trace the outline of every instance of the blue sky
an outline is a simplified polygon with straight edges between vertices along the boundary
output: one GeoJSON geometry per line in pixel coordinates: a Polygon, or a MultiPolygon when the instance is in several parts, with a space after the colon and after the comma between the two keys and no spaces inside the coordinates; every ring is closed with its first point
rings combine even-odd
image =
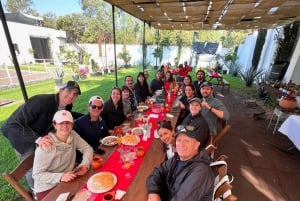
{"type": "Polygon", "coordinates": [[[58,16],[67,14],[76,13],[81,13],[81,9],[79,5],[78,0],[32,0],[35,6],[35,10],[42,15],[48,12],[50,12],[54,13],[58,16]]]}

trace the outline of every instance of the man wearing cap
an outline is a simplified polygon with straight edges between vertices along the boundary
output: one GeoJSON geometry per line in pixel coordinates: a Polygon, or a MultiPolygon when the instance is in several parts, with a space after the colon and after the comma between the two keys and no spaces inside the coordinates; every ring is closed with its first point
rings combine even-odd
{"type": "Polygon", "coordinates": [[[201,114],[201,99],[197,98],[192,98],[189,102],[190,112],[183,120],[181,124],[184,125],[188,125],[192,127],[197,133],[201,142],[200,148],[201,147],[202,148],[206,146],[207,145],[210,138],[210,133],[209,126],[207,122],[203,116],[201,114]]]}
{"type": "Polygon", "coordinates": [[[73,129],[91,146],[92,146],[94,150],[96,150],[100,143],[101,139],[102,139],[107,136],[108,136],[108,132],[107,127],[105,122],[101,117],[100,115],[103,109],[104,102],[102,98],[99,96],[93,96],[89,99],[87,109],[88,109],[88,113],[83,116],[79,118],[75,121],[73,129]]]}
{"type": "MultiPolygon", "coordinates": [[[[13,113],[3,125],[1,130],[5,137],[7,137],[15,151],[20,161],[33,154],[36,146],[35,142],[37,142],[38,146],[47,147],[52,145],[52,141],[47,134],[53,129],[52,124],[52,118],[56,111],[65,109],[66,110],[71,111],[74,102],[81,93],[80,88],[77,82],[73,81],[68,81],[62,85],[57,94],[46,94],[36,95],[30,98],[22,105],[16,110],[13,113]]],[[[27,181],[30,187],[33,188],[33,183],[31,173],[31,171],[26,174],[27,181]]]]}
{"type": "Polygon", "coordinates": [[[92,160],[93,154],[93,150],[73,129],[73,118],[70,112],[66,110],[57,111],[53,117],[53,125],[55,128],[55,132],[49,132],[48,136],[52,139],[53,144],[47,148],[41,149],[43,148],[39,147],[35,150],[35,154],[33,167],[34,189],[37,194],[38,199],[41,200],[58,184],[61,182],[68,182],[74,180],[78,175],[82,175],[86,174],[90,166],[92,160]],[[75,168],[76,149],[82,153],[82,160],[79,165],[75,168]],[[74,169],[78,170],[74,173],[74,169]]]}
{"type": "Polygon", "coordinates": [[[148,193],[148,201],[169,201],[173,200],[184,201],[210,201],[212,200],[214,185],[214,175],[210,166],[211,160],[206,151],[204,150],[199,150],[201,142],[199,137],[196,132],[188,129],[188,127],[184,127],[175,134],[176,151],[173,157],[166,161],[155,167],[151,174],[148,176],[146,184],[148,193]]]}
{"type": "Polygon", "coordinates": [[[211,83],[206,81],[200,86],[200,91],[203,97],[201,113],[208,123],[209,124],[210,132],[212,136],[216,136],[217,134],[217,119],[219,118],[225,121],[229,120],[229,116],[230,116],[229,112],[225,106],[222,102],[222,101],[214,97],[213,96],[213,87],[211,83]]]}

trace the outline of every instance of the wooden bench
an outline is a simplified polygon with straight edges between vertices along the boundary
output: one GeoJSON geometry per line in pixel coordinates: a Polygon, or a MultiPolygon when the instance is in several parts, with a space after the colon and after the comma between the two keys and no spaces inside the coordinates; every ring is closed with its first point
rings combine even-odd
{"type": "Polygon", "coordinates": [[[217,84],[221,85],[222,89],[221,88],[222,93],[223,91],[226,86],[229,93],[230,91],[230,84],[227,80],[223,79],[220,81],[221,82],[217,84]]]}

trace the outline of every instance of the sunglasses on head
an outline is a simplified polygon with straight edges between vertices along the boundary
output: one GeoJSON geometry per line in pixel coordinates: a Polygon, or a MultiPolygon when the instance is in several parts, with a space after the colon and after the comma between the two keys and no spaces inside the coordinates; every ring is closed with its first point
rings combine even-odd
{"type": "Polygon", "coordinates": [[[100,110],[104,107],[102,106],[90,105],[92,108],[92,109],[96,109],[96,107],[99,111],[100,110]]]}
{"type": "Polygon", "coordinates": [[[177,126],[176,130],[179,131],[187,130],[188,131],[194,131],[195,127],[194,126],[186,125],[181,125],[177,126]]]}

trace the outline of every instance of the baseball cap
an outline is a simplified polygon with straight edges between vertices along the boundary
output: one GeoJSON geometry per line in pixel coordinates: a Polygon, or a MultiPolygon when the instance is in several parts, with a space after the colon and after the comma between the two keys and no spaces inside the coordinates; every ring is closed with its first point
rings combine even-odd
{"type": "Polygon", "coordinates": [[[103,97],[97,96],[92,96],[89,100],[89,102],[87,103],[92,104],[94,100],[100,100],[102,102],[102,106],[104,102],[102,98],[103,97]]]}
{"type": "Polygon", "coordinates": [[[70,89],[74,89],[74,88],[78,90],[78,93],[80,96],[81,92],[80,88],[77,82],[75,81],[69,81],[67,82],[62,84],[60,88],[63,89],[67,88],[70,89]]]}
{"type": "Polygon", "coordinates": [[[72,122],[73,124],[73,119],[72,115],[69,111],[65,110],[60,110],[55,113],[53,118],[53,122],[57,123],[68,122],[72,122]]]}
{"type": "Polygon", "coordinates": [[[205,86],[207,86],[211,88],[213,88],[213,86],[211,82],[206,81],[202,83],[200,87],[201,88],[205,86]]]}
{"type": "Polygon", "coordinates": [[[180,134],[184,134],[188,136],[189,137],[193,138],[200,142],[200,137],[198,133],[197,134],[197,130],[194,126],[186,125],[180,125],[177,127],[177,131],[174,135],[174,137],[176,137],[180,134]]]}
{"type": "Polygon", "coordinates": [[[196,97],[197,98],[193,98],[188,102],[190,103],[194,102],[194,101],[200,104],[202,103],[202,100],[201,99],[196,97]]]}

